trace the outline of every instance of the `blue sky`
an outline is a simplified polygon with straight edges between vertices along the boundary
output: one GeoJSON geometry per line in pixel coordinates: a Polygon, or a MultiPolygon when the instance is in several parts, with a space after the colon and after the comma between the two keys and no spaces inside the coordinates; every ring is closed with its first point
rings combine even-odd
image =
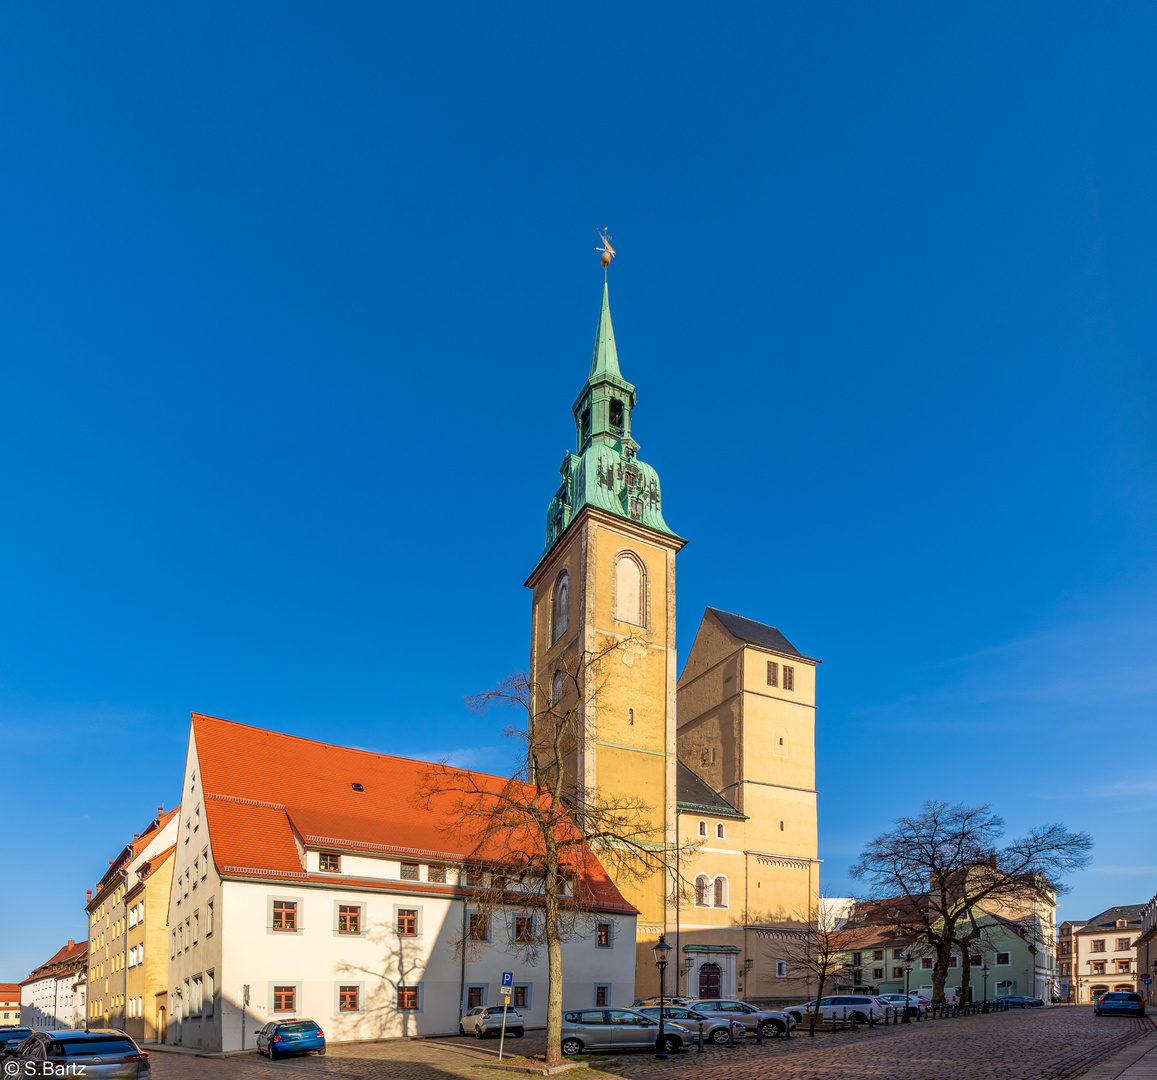
{"type": "Polygon", "coordinates": [[[610,291],[623,373],[639,387],[634,433],[663,481],[666,521],[691,542],[678,558],[681,654],[708,603],[771,623],[823,664],[819,672],[818,777],[826,890],[846,894],[845,868],[869,837],[928,797],[993,803],[1015,832],[1057,819],[1096,838],[1095,865],[1073,879],[1062,917],[1148,899],[1157,890],[1156,785],[1151,749],[1157,693],[1155,344],[1157,109],[1151,83],[1157,12],[1147,4],[498,5],[277,4],[6,6],[0,13],[0,452],[0,729],[7,852],[37,852],[0,897],[0,979],[18,979],[84,928],[83,892],[157,805],[176,801],[190,710],[379,750],[503,768],[502,718],[475,719],[462,700],[527,661],[528,575],[541,551],[546,507],[573,432],[569,409],[589,363],[601,285],[594,229],[608,225],[618,250],[610,291]]]}

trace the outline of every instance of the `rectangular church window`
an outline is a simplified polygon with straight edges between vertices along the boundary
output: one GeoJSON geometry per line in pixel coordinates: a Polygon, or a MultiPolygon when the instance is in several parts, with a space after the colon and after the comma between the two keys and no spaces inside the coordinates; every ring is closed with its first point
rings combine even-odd
{"type": "Polygon", "coordinates": [[[790,691],[794,691],[794,668],[784,664],[783,671],[783,689],[790,691]]]}
{"type": "Polygon", "coordinates": [[[767,685],[775,687],[778,686],[778,666],[777,662],[767,661],[767,685]]]}

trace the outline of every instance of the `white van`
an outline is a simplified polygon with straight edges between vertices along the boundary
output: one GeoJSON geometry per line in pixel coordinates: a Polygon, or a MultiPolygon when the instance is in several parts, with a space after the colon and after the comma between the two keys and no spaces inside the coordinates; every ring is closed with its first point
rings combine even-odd
{"type": "MultiPolygon", "coordinates": [[[[944,986],[944,1001],[948,1004],[956,1004],[960,1001],[959,992],[959,987],[951,986],[944,986]]],[[[933,993],[933,987],[929,985],[918,987],[918,992],[922,998],[931,1002],[933,993]]]]}

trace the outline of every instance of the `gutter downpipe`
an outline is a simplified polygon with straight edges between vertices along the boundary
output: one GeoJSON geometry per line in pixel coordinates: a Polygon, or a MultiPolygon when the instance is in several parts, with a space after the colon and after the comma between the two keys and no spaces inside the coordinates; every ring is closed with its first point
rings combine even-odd
{"type": "Polygon", "coordinates": [[[462,920],[462,946],[460,970],[460,988],[459,1017],[465,1013],[465,984],[467,917],[468,913],[467,904],[467,896],[463,893],[462,900],[463,907],[462,920]]]}

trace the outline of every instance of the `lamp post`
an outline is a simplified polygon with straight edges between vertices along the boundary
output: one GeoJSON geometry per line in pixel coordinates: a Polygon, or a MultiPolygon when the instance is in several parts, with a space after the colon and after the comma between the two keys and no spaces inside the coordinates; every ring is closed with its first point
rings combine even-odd
{"type": "Polygon", "coordinates": [[[665,936],[661,934],[657,943],[653,948],[659,973],[660,994],[659,999],[659,1029],[656,1046],[656,1059],[667,1059],[665,1038],[664,1021],[665,972],[668,962],[668,957],[672,947],[665,942],[665,936]]]}
{"type": "Polygon", "coordinates": [[[904,1024],[910,1023],[909,1008],[910,1004],[909,991],[909,981],[910,975],[913,965],[913,960],[910,953],[905,953],[903,957],[902,964],[905,974],[905,994],[904,1009],[902,1021],[904,1024]]]}
{"type": "Polygon", "coordinates": [[[984,1000],[982,1004],[982,1012],[986,1013],[989,1012],[989,1005],[987,991],[987,981],[989,974],[989,969],[986,961],[981,972],[983,977],[984,989],[984,1000]]]}

